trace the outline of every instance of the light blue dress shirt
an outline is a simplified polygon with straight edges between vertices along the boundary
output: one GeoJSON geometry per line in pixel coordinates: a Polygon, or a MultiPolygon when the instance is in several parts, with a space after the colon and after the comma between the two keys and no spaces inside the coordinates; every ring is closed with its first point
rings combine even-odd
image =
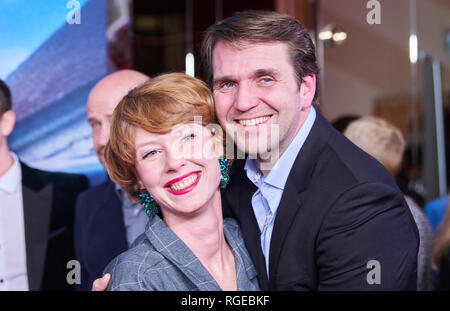
{"type": "Polygon", "coordinates": [[[126,235],[129,248],[137,237],[142,234],[145,230],[146,226],[148,222],[148,217],[145,212],[144,208],[138,203],[131,201],[128,196],[123,189],[119,186],[115,185],[116,192],[122,204],[122,208],[124,224],[126,231],[126,235]]]}
{"type": "Polygon", "coordinates": [[[314,123],[316,116],[316,112],[313,106],[310,111],[304,123],[292,142],[266,177],[263,175],[259,168],[259,164],[255,159],[247,158],[244,169],[248,177],[255,185],[258,189],[252,197],[252,206],[261,234],[261,245],[262,251],[265,257],[266,269],[267,274],[269,277],[269,265],[270,243],[275,219],[277,211],[284,189],[288,177],[295,160],[309,133],[314,123]]]}

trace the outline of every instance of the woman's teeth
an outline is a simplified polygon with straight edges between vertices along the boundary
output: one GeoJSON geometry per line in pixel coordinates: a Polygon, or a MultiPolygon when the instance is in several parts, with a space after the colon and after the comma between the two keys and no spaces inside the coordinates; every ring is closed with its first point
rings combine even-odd
{"type": "Polygon", "coordinates": [[[186,177],[179,181],[169,186],[172,191],[179,191],[183,190],[188,187],[192,185],[197,180],[198,176],[198,174],[192,174],[187,177],[186,177]]]}

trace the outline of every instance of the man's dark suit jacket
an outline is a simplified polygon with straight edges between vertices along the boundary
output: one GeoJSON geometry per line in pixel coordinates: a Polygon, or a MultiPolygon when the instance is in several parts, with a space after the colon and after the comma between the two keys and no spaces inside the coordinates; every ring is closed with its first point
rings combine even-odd
{"type": "Polygon", "coordinates": [[[73,290],[75,285],[69,285],[67,281],[67,273],[71,270],[67,269],[67,263],[74,259],[73,234],[74,206],[78,193],[88,188],[89,183],[86,177],[82,175],[49,172],[33,169],[21,162],[24,219],[27,269],[29,289],[33,291],[42,290],[73,290]]]}
{"type": "Polygon", "coordinates": [[[121,253],[128,249],[128,245],[124,223],[121,203],[115,190],[115,186],[112,181],[108,180],[107,181],[80,194],[76,204],[75,229],[75,253],[76,259],[81,263],[81,284],[76,288],[79,290],[91,290],[93,281],[101,277],[104,269],[111,260],[121,253]]]}
{"type": "Polygon", "coordinates": [[[257,189],[248,179],[244,170],[245,160],[236,160],[233,165],[230,183],[223,193],[224,216],[234,216],[239,221],[247,247],[257,270],[260,284],[263,290],[416,290],[417,258],[419,239],[416,225],[402,195],[393,180],[381,164],[359,149],[332,127],[321,114],[317,113],[315,122],[291,169],[276,215],[271,241],[269,261],[269,280],[267,276],[264,258],[261,250],[260,233],[250,200],[257,189]],[[368,284],[374,281],[378,267],[368,264],[372,260],[379,261],[380,284],[368,284]]]}

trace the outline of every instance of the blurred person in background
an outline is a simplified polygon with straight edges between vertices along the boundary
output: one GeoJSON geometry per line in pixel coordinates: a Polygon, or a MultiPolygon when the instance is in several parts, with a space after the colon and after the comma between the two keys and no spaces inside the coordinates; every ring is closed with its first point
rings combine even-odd
{"type": "MultiPolygon", "coordinates": [[[[75,251],[76,259],[81,263],[81,282],[76,289],[83,290],[90,290],[93,282],[97,278],[101,277],[103,269],[115,256],[128,249],[138,235],[144,231],[147,220],[144,210],[136,203],[131,201],[121,187],[115,184],[108,178],[105,182],[82,193],[77,200],[75,222],[75,251]]],[[[87,109],[88,121],[92,129],[92,136],[94,149],[100,162],[104,167],[104,148],[109,140],[111,119],[114,109],[120,101],[131,89],[148,80],[148,76],[133,70],[123,70],[112,73],[100,80],[90,92],[87,103],[87,109]]]]}
{"type": "Polygon", "coordinates": [[[337,129],[340,133],[343,133],[349,124],[353,121],[354,121],[361,117],[360,116],[351,114],[346,114],[335,119],[332,123],[333,127],[337,129]]]}
{"type": "MultiPolygon", "coordinates": [[[[344,131],[344,135],[360,148],[372,156],[382,164],[394,178],[400,169],[406,144],[403,136],[400,130],[388,121],[377,117],[365,116],[351,122],[344,131]]],[[[428,220],[421,207],[410,197],[405,194],[405,199],[410,209],[418,228],[420,237],[420,243],[418,255],[418,290],[433,290],[435,277],[431,267],[431,248],[433,237],[433,233],[428,220]]]]}
{"type": "Polygon", "coordinates": [[[15,114],[11,106],[11,94],[5,83],[0,80],[0,290],[17,291],[36,290],[72,290],[75,286],[67,284],[67,263],[74,259],[73,236],[73,218],[75,203],[78,193],[90,187],[87,178],[83,175],[49,172],[32,168],[20,161],[17,155],[9,150],[7,140],[15,125],[15,114]]]}
{"type": "Polygon", "coordinates": [[[438,283],[437,290],[450,290],[450,209],[447,208],[447,212],[443,220],[440,224],[437,231],[435,238],[433,242],[432,257],[432,266],[435,271],[439,271],[438,283]]]}

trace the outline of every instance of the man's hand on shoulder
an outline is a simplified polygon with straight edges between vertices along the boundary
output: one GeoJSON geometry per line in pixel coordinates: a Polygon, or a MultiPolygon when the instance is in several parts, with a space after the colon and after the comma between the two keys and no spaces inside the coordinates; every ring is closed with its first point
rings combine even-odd
{"type": "Polygon", "coordinates": [[[108,285],[111,278],[111,274],[107,273],[101,278],[97,279],[93,282],[92,291],[104,291],[106,290],[108,285]]]}

